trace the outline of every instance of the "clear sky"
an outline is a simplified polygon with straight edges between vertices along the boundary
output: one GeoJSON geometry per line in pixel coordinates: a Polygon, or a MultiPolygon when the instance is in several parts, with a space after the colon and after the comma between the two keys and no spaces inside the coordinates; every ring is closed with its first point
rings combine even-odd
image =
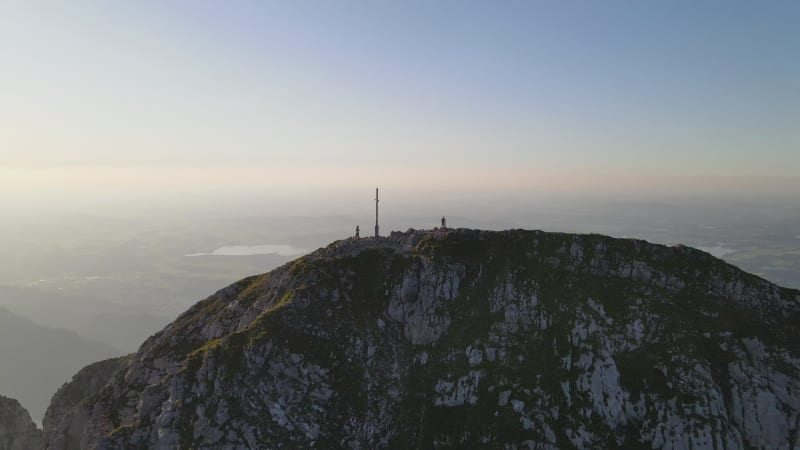
{"type": "Polygon", "coordinates": [[[800,2],[794,1],[361,1],[207,1],[6,1],[0,3],[0,189],[21,194],[47,190],[190,191],[211,185],[226,189],[358,188],[378,185],[431,189],[595,192],[599,190],[682,191],[753,189],[780,195],[800,191],[800,2]]]}

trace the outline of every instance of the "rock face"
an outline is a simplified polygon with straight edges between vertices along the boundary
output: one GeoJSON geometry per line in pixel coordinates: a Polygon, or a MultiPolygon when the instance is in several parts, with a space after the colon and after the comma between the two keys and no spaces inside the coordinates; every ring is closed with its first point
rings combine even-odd
{"type": "Polygon", "coordinates": [[[80,414],[80,440],[63,439],[71,448],[135,448],[533,448],[800,449],[800,292],[771,285],[699,250],[597,236],[521,231],[490,232],[469,230],[411,231],[386,238],[339,241],[264,275],[246,278],[201,301],[148,341],[119,368],[100,391],[83,399],[77,407],[80,414]]]}
{"type": "Polygon", "coordinates": [[[38,429],[36,425],[32,420],[29,414],[20,404],[17,400],[0,396],[0,450],[28,450],[41,448],[42,442],[42,431],[38,429]]]}
{"type": "Polygon", "coordinates": [[[59,449],[84,448],[81,441],[82,436],[90,434],[86,428],[88,418],[91,413],[92,397],[102,389],[116,371],[125,364],[127,358],[123,357],[101,361],[90,365],[80,370],[69,383],[64,384],[53,397],[44,417],[43,427],[46,431],[44,435],[44,447],[55,450],[59,449]]]}

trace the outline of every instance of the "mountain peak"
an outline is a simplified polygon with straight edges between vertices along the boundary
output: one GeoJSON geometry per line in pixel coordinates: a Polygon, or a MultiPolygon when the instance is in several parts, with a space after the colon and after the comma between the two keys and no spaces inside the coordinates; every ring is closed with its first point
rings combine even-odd
{"type": "Polygon", "coordinates": [[[800,296],[798,291],[780,288],[698,250],[609,237],[519,230],[495,231],[450,229],[396,232],[386,237],[340,240],[265,274],[245,278],[201,301],[145,343],[113,373],[104,387],[76,406],[82,442],[89,448],[149,447],[307,447],[384,448],[388,447],[589,448],[643,447],[652,448],[788,448],[797,446],[800,387],[800,296]]]}

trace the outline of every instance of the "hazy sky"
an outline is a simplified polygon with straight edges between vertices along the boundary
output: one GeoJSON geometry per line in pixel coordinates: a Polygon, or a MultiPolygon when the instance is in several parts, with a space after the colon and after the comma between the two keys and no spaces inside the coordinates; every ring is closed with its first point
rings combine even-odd
{"type": "Polygon", "coordinates": [[[124,192],[207,189],[319,189],[385,186],[432,189],[562,191],[751,189],[787,195],[800,189],[800,1],[634,1],[572,2],[508,1],[218,2],[185,1],[85,2],[6,0],[0,4],[0,189],[17,197],[44,191],[124,192]]]}

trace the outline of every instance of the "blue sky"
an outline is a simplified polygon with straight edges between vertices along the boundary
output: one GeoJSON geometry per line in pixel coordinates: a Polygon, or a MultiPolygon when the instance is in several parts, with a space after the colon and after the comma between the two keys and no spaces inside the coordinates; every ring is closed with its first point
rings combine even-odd
{"type": "Polygon", "coordinates": [[[667,1],[561,2],[376,1],[352,2],[8,2],[0,7],[0,168],[17,171],[5,181],[29,188],[54,182],[87,187],[130,177],[119,189],[136,189],[137,170],[144,170],[162,187],[193,184],[213,171],[242,189],[261,186],[262,180],[253,171],[286,180],[331,186],[415,183],[433,188],[444,178],[449,189],[494,187],[541,190],[531,178],[543,179],[549,189],[592,189],[592,184],[647,190],[648,180],[682,184],[681,189],[703,188],[709,177],[760,184],[779,193],[800,177],[800,2],[667,1]],[[575,181],[589,176],[592,183],[575,181]]]}

